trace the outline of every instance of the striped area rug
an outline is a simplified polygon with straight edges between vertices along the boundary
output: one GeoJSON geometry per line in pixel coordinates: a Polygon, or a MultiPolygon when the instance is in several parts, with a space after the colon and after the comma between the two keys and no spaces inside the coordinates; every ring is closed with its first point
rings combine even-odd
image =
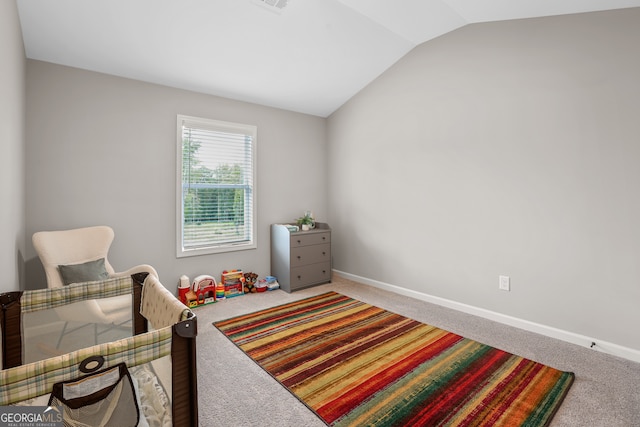
{"type": "Polygon", "coordinates": [[[574,374],[557,370],[549,367],[333,292],[323,294],[213,324],[242,350],[331,426],[547,426],[573,382],[574,374]]]}

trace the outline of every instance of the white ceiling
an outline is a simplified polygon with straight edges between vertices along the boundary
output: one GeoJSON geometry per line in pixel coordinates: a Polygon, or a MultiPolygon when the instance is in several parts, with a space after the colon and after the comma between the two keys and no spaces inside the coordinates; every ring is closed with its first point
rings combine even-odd
{"type": "Polygon", "coordinates": [[[59,64],[326,117],[417,45],[470,23],[535,17],[640,6],[640,0],[292,0],[282,9],[264,7],[264,0],[17,0],[27,57],[59,64]]]}

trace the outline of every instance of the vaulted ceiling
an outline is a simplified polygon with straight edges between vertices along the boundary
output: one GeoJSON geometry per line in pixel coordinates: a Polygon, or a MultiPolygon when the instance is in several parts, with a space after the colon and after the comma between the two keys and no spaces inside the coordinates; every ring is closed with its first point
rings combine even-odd
{"type": "Polygon", "coordinates": [[[195,91],[326,117],[417,45],[468,24],[475,23],[634,7],[640,6],[639,0],[294,0],[17,0],[27,58],[35,59],[195,91]]]}

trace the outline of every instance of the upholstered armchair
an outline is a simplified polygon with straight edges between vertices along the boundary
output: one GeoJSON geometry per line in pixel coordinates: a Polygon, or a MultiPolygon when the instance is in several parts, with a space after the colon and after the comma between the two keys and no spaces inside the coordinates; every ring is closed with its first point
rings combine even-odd
{"type": "MultiPolygon", "coordinates": [[[[34,247],[43,265],[49,289],[74,283],[99,280],[145,272],[158,277],[156,270],[149,265],[139,265],[122,272],[116,272],[107,259],[108,252],[114,237],[114,230],[107,226],[97,226],[69,230],[36,232],[32,238],[34,247]]],[[[98,344],[98,335],[114,327],[125,324],[131,319],[132,309],[131,295],[122,295],[114,297],[81,301],[54,309],[65,325],[56,347],[59,348],[64,335],[89,324],[94,324],[95,343],[98,344]],[[81,322],[82,326],[69,330],[67,326],[69,322],[81,322]],[[97,325],[107,325],[101,332],[97,325]]]]}

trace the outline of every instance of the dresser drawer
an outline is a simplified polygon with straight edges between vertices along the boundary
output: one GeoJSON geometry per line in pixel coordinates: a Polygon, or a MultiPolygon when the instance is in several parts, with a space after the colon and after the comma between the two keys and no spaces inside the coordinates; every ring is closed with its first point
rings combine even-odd
{"type": "Polygon", "coordinates": [[[331,232],[312,232],[302,232],[296,233],[291,235],[290,242],[291,249],[292,248],[304,246],[321,244],[326,243],[330,243],[331,239],[331,232]]]}
{"type": "Polygon", "coordinates": [[[291,270],[291,290],[298,289],[310,285],[319,283],[328,282],[331,280],[331,266],[329,261],[325,263],[321,263],[305,266],[293,268],[291,270]]]}
{"type": "Polygon", "coordinates": [[[313,245],[293,248],[291,250],[290,264],[292,268],[310,264],[330,261],[330,243],[325,244],[313,245]]]}

